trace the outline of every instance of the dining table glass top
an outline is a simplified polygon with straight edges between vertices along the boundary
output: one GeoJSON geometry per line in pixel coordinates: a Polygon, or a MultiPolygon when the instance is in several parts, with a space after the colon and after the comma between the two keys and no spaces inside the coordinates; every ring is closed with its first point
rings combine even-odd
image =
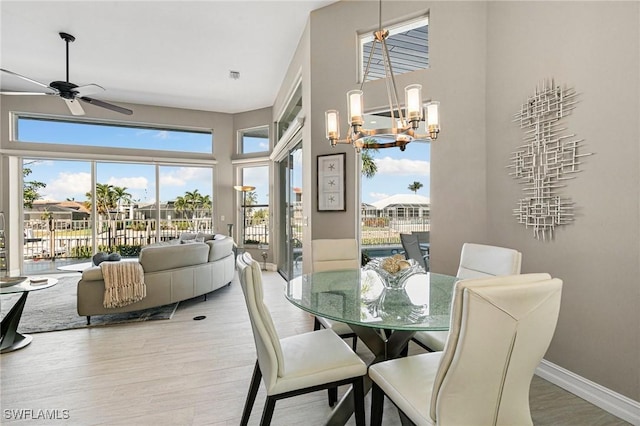
{"type": "Polygon", "coordinates": [[[417,273],[408,277],[404,289],[386,289],[379,275],[374,270],[348,269],[304,274],[287,283],[285,295],[290,302],[302,309],[315,315],[354,325],[384,329],[413,331],[428,330],[449,330],[451,302],[456,277],[433,273],[417,273]]]}

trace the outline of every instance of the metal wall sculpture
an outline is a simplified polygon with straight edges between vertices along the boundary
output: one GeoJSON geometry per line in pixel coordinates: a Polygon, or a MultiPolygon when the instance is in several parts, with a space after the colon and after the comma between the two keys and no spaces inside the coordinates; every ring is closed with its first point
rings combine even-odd
{"type": "Polygon", "coordinates": [[[524,143],[512,154],[511,163],[508,168],[513,169],[509,174],[522,183],[525,196],[519,200],[513,212],[519,223],[523,224],[528,228],[532,228],[536,239],[553,240],[555,227],[572,222],[574,217],[573,208],[574,204],[571,199],[559,196],[559,189],[565,187],[564,181],[576,177],[572,175],[579,171],[580,157],[591,155],[591,153],[578,153],[584,139],[576,139],[576,134],[566,134],[567,127],[561,127],[560,120],[569,114],[575,107],[577,95],[573,88],[562,88],[552,80],[542,82],[522,106],[520,111],[514,115],[514,122],[520,122],[520,128],[525,129],[523,139],[524,143]]]}

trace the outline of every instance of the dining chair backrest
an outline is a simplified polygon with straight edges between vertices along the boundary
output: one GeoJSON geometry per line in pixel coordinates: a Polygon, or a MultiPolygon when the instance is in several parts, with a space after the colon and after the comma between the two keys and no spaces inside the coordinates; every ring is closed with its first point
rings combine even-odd
{"type": "Polygon", "coordinates": [[[331,270],[350,269],[356,269],[360,267],[361,261],[361,257],[356,239],[317,239],[312,241],[312,268],[313,272],[319,272],[331,270]]]}
{"type": "Polygon", "coordinates": [[[263,299],[262,275],[259,263],[252,259],[250,253],[246,252],[237,257],[236,265],[252,328],[256,349],[258,362],[267,391],[270,391],[275,384],[278,376],[282,376],[284,372],[283,356],[279,338],[270,313],[263,299]]]}
{"type": "Polygon", "coordinates": [[[472,243],[465,243],[462,248],[459,267],[456,276],[461,279],[478,278],[497,276],[520,274],[521,270],[521,253],[516,250],[508,248],[472,243]]]}
{"type": "Polygon", "coordinates": [[[412,231],[411,234],[416,235],[420,244],[429,243],[430,243],[430,231],[412,231]]]}
{"type": "Polygon", "coordinates": [[[405,257],[408,259],[414,259],[426,272],[428,269],[424,256],[420,248],[418,238],[414,233],[409,234],[401,233],[400,236],[402,245],[405,252],[405,257]]]}
{"type": "Polygon", "coordinates": [[[456,283],[451,316],[450,333],[436,374],[430,406],[430,415],[435,424],[531,424],[529,404],[529,386],[535,370],[547,350],[556,327],[560,304],[562,280],[553,279],[547,274],[525,274],[491,278],[462,280],[456,283]]]}

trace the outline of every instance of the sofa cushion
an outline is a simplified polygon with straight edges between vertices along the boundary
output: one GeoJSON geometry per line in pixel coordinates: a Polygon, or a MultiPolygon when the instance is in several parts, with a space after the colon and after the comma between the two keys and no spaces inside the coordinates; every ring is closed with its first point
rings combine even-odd
{"type": "Polygon", "coordinates": [[[181,233],[178,239],[180,242],[181,243],[186,240],[195,240],[196,234],[197,233],[186,232],[182,232],[184,233],[181,233]]]}
{"type": "Polygon", "coordinates": [[[154,272],[201,264],[207,262],[209,253],[209,245],[202,243],[194,243],[185,245],[176,245],[149,247],[145,247],[140,251],[139,261],[145,272],[154,272]]]}
{"type": "Polygon", "coordinates": [[[150,247],[159,247],[163,246],[176,245],[180,244],[180,240],[178,239],[171,239],[173,240],[165,241],[161,241],[147,245],[145,248],[150,247]]]}
{"type": "Polygon", "coordinates": [[[232,238],[226,236],[223,238],[218,238],[214,240],[209,240],[205,242],[210,248],[209,252],[208,261],[211,262],[228,256],[233,253],[234,242],[232,238]]]}
{"type": "Polygon", "coordinates": [[[202,238],[205,242],[210,240],[214,240],[215,238],[215,234],[211,234],[202,232],[198,232],[196,235],[196,239],[198,239],[202,238]]]}

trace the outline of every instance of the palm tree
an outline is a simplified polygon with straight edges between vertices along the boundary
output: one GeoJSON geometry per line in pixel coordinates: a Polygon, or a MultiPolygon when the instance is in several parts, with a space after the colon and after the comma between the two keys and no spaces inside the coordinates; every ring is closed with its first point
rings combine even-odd
{"type": "MultiPolygon", "coordinates": [[[[110,184],[106,184],[96,183],[95,194],[95,202],[97,214],[101,217],[105,215],[107,222],[108,242],[111,246],[111,222],[110,224],[111,217],[110,213],[118,206],[115,194],[114,186],[110,184]]],[[[89,201],[84,203],[89,207],[92,200],[92,193],[87,191],[86,195],[89,201]]],[[[102,230],[102,225],[98,228],[102,230]]]]}
{"type": "Polygon", "coordinates": [[[122,203],[131,203],[131,194],[125,191],[128,189],[126,187],[122,187],[114,186],[113,189],[112,196],[116,205],[117,212],[120,212],[120,208],[122,203]]]}
{"type": "Polygon", "coordinates": [[[212,203],[211,196],[209,195],[203,195],[205,196],[201,196],[200,203],[199,207],[203,210],[204,210],[201,217],[205,217],[205,215],[204,211],[209,212],[211,211],[212,207],[212,203]]]}
{"type": "Polygon", "coordinates": [[[256,191],[250,191],[245,193],[245,197],[244,201],[245,205],[243,206],[245,210],[245,223],[252,223],[253,217],[253,208],[247,208],[247,206],[252,206],[257,204],[258,199],[256,191]]]}
{"type": "Polygon", "coordinates": [[[414,192],[414,194],[417,194],[417,191],[424,186],[422,183],[415,181],[413,183],[408,186],[408,189],[414,192]]]}
{"type": "Polygon", "coordinates": [[[365,150],[361,152],[362,170],[362,175],[367,178],[373,178],[377,172],[377,165],[374,159],[369,150],[365,150]]]}
{"type": "Polygon", "coordinates": [[[184,197],[185,206],[186,210],[192,212],[192,219],[194,219],[196,210],[200,203],[201,202],[202,194],[199,193],[198,189],[191,191],[186,191],[184,197]]]}
{"type": "MultiPolygon", "coordinates": [[[[378,168],[373,155],[372,156],[372,152],[378,152],[378,149],[370,148],[372,149],[363,149],[361,152],[361,156],[362,166],[361,171],[362,175],[369,179],[374,177],[378,170],[378,168]]],[[[365,146],[368,144],[375,142],[376,141],[370,138],[365,138],[364,141],[365,146]]]]}
{"type": "Polygon", "coordinates": [[[174,202],[174,208],[177,213],[180,213],[181,218],[184,218],[184,212],[186,209],[187,203],[183,196],[177,196],[174,202]]]}
{"type": "MultiPolygon", "coordinates": [[[[97,213],[100,215],[106,215],[109,219],[110,211],[117,207],[114,196],[114,187],[109,184],[104,184],[96,183],[96,201],[95,199],[97,213]]],[[[92,199],[92,193],[87,191],[86,195],[89,201],[88,205],[91,206],[90,202],[92,199]]]]}

